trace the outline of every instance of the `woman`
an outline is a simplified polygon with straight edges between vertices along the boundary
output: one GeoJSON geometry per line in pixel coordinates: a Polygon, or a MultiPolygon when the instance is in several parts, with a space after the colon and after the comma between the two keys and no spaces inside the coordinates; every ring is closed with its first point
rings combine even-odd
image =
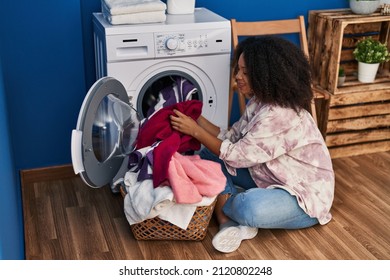
{"type": "Polygon", "coordinates": [[[278,37],[252,37],[241,42],[236,49],[235,66],[235,77],[239,93],[249,99],[244,114],[229,130],[220,129],[201,116],[196,121],[177,111],[171,118],[171,124],[174,129],[198,139],[206,148],[201,153],[202,158],[220,162],[227,179],[225,191],[219,195],[215,210],[220,229],[213,239],[213,246],[218,250],[226,253],[234,251],[240,246],[242,240],[254,238],[257,234],[258,228],[269,229],[299,229],[327,223],[331,220],[330,210],[334,194],[334,174],[329,153],[321,135],[312,117],[306,109],[312,98],[310,69],[307,59],[301,50],[292,43],[278,37]]]}

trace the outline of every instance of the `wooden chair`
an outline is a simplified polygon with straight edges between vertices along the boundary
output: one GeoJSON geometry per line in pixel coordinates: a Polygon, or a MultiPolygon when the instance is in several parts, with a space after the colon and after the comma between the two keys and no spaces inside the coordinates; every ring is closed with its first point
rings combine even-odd
{"type": "MultiPolygon", "coordinates": [[[[299,36],[300,46],[305,55],[309,56],[307,37],[305,24],[303,15],[293,19],[276,20],[268,21],[240,22],[235,19],[231,19],[232,45],[233,51],[234,51],[239,41],[239,37],[244,36],[276,35],[292,34],[296,34],[299,36]]],[[[319,92],[313,87],[314,98],[310,104],[311,114],[318,125],[317,112],[315,104],[315,99],[326,99],[327,97],[323,92],[319,92]]],[[[229,106],[228,115],[230,120],[234,93],[236,92],[236,88],[233,69],[231,69],[229,100],[229,106]]],[[[240,115],[244,112],[246,103],[245,96],[238,95],[240,115]]]]}

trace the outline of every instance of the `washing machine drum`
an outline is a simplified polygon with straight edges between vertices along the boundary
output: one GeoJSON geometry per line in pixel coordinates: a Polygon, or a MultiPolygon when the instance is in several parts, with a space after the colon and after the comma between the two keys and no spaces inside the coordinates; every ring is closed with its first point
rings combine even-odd
{"type": "Polygon", "coordinates": [[[80,111],[76,128],[72,132],[71,152],[72,158],[72,162],[75,173],[80,175],[84,182],[93,187],[101,187],[109,183],[119,170],[126,156],[134,150],[136,137],[137,137],[140,123],[140,118],[136,110],[130,105],[126,90],[122,84],[117,80],[111,77],[104,77],[95,82],[95,83],[88,92],[85,98],[80,111]]]}

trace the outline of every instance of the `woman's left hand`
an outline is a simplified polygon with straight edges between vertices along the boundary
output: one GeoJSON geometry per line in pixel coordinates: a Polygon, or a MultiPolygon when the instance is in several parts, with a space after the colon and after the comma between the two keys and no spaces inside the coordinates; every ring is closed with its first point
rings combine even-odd
{"type": "Polygon", "coordinates": [[[195,133],[195,129],[196,130],[198,126],[197,122],[190,117],[186,115],[175,109],[174,111],[175,115],[171,115],[170,117],[172,128],[180,132],[194,137],[195,133]]]}

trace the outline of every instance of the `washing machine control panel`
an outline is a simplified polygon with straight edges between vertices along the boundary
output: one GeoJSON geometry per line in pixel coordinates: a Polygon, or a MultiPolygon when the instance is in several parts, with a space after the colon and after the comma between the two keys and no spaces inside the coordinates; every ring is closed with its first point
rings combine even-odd
{"type": "Polygon", "coordinates": [[[220,30],[205,30],[182,33],[184,32],[170,33],[155,33],[156,57],[178,56],[187,55],[203,54],[229,52],[230,50],[230,32],[224,32],[220,30]]]}

